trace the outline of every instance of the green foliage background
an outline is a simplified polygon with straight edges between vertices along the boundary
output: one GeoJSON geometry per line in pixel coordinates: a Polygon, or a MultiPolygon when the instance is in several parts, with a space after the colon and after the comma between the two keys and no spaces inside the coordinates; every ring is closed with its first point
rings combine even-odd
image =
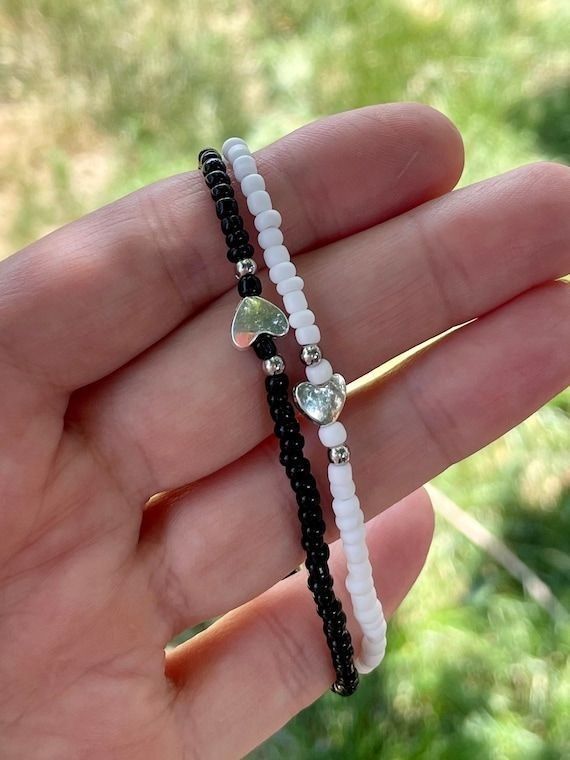
{"type": "MultiPolygon", "coordinates": [[[[467,158],[463,183],[479,180],[534,159],[568,160],[570,153],[570,5],[563,0],[352,0],[311,3],[306,0],[243,2],[189,0],[0,0],[0,256],[105,201],[157,178],[193,166],[199,146],[220,143],[230,133],[244,133],[256,148],[321,115],[381,101],[420,99],[449,114],[464,134],[467,158]]],[[[532,760],[569,757],[570,683],[567,656],[570,634],[567,622],[542,610],[506,572],[440,518],[427,570],[392,624],[388,656],[380,672],[365,679],[359,694],[346,702],[328,694],[252,755],[257,758],[521,758],[532,760]]],[[[516,430],[436,479],[435,484],[496,534],[545,581],[567,609],[570,604],[568,539],[570,526],[570,395],[568,390],[516,430]]]]}

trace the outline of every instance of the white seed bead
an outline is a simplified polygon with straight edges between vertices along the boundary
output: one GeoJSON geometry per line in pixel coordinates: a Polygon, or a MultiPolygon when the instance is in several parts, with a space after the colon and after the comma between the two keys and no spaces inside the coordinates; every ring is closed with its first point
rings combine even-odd
{"type": "MultiPolygon", "coordinates": [[[[300,327],[307,326],[315,323],[315,315],[310,309],[306,309],[301,311],[296,312],[290,315],[289,322],[291,328],[296,329],[300,327]]],[[[283,283],[280,283],[281,286],[283,283]]]]}
{"type": "Polygon", "coordinates": [[[271,208],[271,199],[267,191],[259,190],[252,193],[247,199],[247,205],[251,214],[256,215],[271,208]]]}
{"type": "Polygon", "coordinates": [[[368,559],[368,551],[366,545],[348,545],[343,547],[344,552],[345,556],[347,562],[355,563],[362,562],[368,559]]]}
{"type": "Polygon", "coordinates": [[[254,192],[266,189],[265,182],[261,175],[255,173],[246,175],[241,181],[241,189],[243,194],[246,198],[254,192]]]}
{"type": "Polygon", "coordinates": [[[269,277],[272,282],[276,284],[291,277],[295,276],[296,272],[296,268],[292,262],[288,261],[289,262],[282,262],[270,268],[269,273],[269,277]]]}
{"type": "Polygon", "coordinates": [[[306,367],[305,371],[308,381],[314,385],[318,385],[327,382],[333,376],[333,370],[329,361],[325,359],[321,359],[321,361],[315,364],[306,367]]]}
{"type": "Polygon", "coordinates": [[[258,243],[260,248],[264,249],[283,244],[284,237],[280,229],[275,227],[271,227],[261,231],[258,235],[258,243]]]}
{"type": "Polygon", "coordinates": [[[374,659],[379,656],[383,656],[385,652],[386,645],[384,640],[380,641],[376,641],[372,642],[366,635],[363,640],[363,653],[365,653],[365,659],[370,661],[374,659]]]}
{"type": "MultiPolygon", "coordinates": [[[[355,619],[363,635],[368,637],[368,631],[366,630],[366,626],[370,626],[373,620],[378,620],[378,610],[375,605],[372,609],[365,612],[354,613],[355,619]]],[[[355,598],[359,599],[362,597],[357,597],[355,598]]],[[[378,641],[377,637],[374,641],[378,641]]]]}
{"type": "Polygon", "coordinates": [[[355,614],[363,614],[375,609],[377,601],[376,594],[371,590],[367,595],[363,595],[358,597],[354,602],[353,607],[355,614]]]}
{"type": "MultiPolygon", "coordinates": [[[[247,145],[235,145],[229,149],[227,158],[228,162],[234,166],[237,160],[242,157],[252,155],[247,145]]],[[[235,167],[234,170],[235,173],[235,167]]]]}
{"type": "Polygon", "coordinates": [[[347,438],[347,432],[344,426],[341,422],[337,421],[333,423],[319,428],[318,434],[322,444],[328,448],[340,445],[346,442],[347,438]]]}
{"type": "Polygon", "coordinates": [[[385,646],[384,646],[378,650],[374,650],[367,642],[366,638],[364,636],[360,658],[363,664],[368,670],[363,672],[369,672],[378,666],[384,657],[385,653],[385,646]]]}
{"type": "Polygon", "coordinates": [[[360,674],[365,674],[369,673],[377,667],[382,661],[384,657],[385,651],[378,655],[370,653],[363,644],[360,657],[355,660],[355,666],[360,674]]]}
{"type": "MultiPolygon", "coordinates": [[[[255,160],[251,155],[240,155],[233,163],[233,167],[235,178],[240,182],[248,175],[257,173],[257,168],[255,160]]],[[[237,146],[231,150],[237,150],[241,146],[237,146]]],[[[257,192],[263,192],[262,190],[257,192]]]]}
{"type": "Polygon", "coordinates": [[[242,138],[238,137],[230,137],[223,142],[222,149],[222,155],[228,160],[228,153],[231,148],[237,145],[242,145],[247,147],[247,143],[242,138]]]}
{"type": "Polygon", "coordinates": [[[354,576],[349,573],[344,584],[351,595],[363,595],[369,593],[371,586],[371,581],[369,577],[359,578],[354,576]]]}
{"type": "Polygon", "coordinates": [[[259,232],[270,227],[279,227],[282,222],[282,218],[280,214],[276,209],[271,208],[261,212],[254,218],[254,225],[259,232]]]}
{"type": "Polygon", "coordinates": [[[296,275],[296,276],[287,279],[280,282],[276,285],[276,289],[278,293],[282,296],[293,291],[303,290],[304,286],[304,280],[300,277],[296,275]]]}
{"type": "Polygon", "coordinates": [[[380,605],[375,608],[374,612],[375,616],[374,620],[370,620],[366,619],[362,621],[361,626],[366,636],[372,644],[378,644],[382,643],[385,637],[387,628],[385,620],[383,617],[383,611],[381,605],[380,605]]]}
{"type": "Polygon", "coordinates": [[[341,517],[349,515],[361,510],[360,509],[360,503],[357,496],[353,496],[346,499],[339,499],[337,498],[333,499],[332,504],[333,511],[335,515],[341,517]]]}
{"type": "Polygon", "coordinates": [[[352,467],[350,463],[340,464],[338,465],[332,463],[328,465],[328,474],[329,482],[335,484],[349,484],[352,480],[352,467]]]}
{"type": "MultiPolygon", "coordinates": [[[[363,562],[354,564],[351,563],[347,565],[348,569],[348,574],[353,577],[357,579],[361,579],[368,578],[372,581],[372,570],[369,560],[363,562]]],[[[359,521],[359,525],[363,524],[363,521],[359,521]]],[[[358,528],[358,525],[354,526],[358,528]]]]}
{"type": "Polygon", "coordinates": [[[353,513],[348,515],[342,516],[336,516],[335,521],[337,527],[341,534],[345,531],[353,530],[363,523],[362,516],[357,513],[353,513]]]}
{"type": "Polygon", "coordinates": [[[354,658],[354,663],[355,667],[360,675],[364,675],[368,674],[374,670],[374,667],[365,664],[360,657],[354,658]]]}
{"type": "Polygon", "coordinates": [[[343,534],[342,541],[343,545],[358,544],[362,544],[365,540],[365,529],[364,525],[352,530],[347,531],[343,534]]]}
{"type": "Polygon", "coordinates": [[[270,269],[278,264],[290,261],[290,255],[288,249],[283,245],[277,245],[265,249],[263,255],[266,266],[270,269]]]}
{"type": "MultiPolygon", "coordinates": [[[[363,611],[354,611],[354,615],[358,622],[361,628],[367,627],[366,635],[370,637],[370,634],[372,630],[372,625],[378,621],[379,613],[381,610],[381,605],[375,603],[374,608],[363,611]]],[[[378,599],[374,600],[378,603],[378,599]]]]}
{"type": "Polygon", "coordinates": [[[302,290],[294,290],[283,295],[283,303],[286,311],[290,314],[307,309],[308,304],[306,297],[302,290]]]}
{"type": "Polygon", "coordinates": [[[295,330],[295,336],[298,344],[302,346],[305,345],[316,344],[320,342],[321,338],[320,330],[316,324],[315,324],[299,328],[295,330]]]}
{"type": "Polygon", "coordinates": [[[356,487],[353,481],[351,479],[350,483],[330,483],[330,489],[333,499],[339,499],[344,500],[348,499],[352,497],[356,494],[356,487]]]}

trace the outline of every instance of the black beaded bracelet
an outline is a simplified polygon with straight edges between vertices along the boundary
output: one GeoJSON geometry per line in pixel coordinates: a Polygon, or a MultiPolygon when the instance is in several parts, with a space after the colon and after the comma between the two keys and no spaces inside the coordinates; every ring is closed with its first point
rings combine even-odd
{"type": "Polygon", "coordinates": [[[256,274],[257,267],[253,258],[254,250],[240,214],[230,178],[220,154],[212,148],[207,148],[198,153],[199,166],[215,203],[215,210],[228,246],[227,259],[236,265],[239,294],[243,300],[238,307],[232,325],[232,338],[239,349],[252,345],[256,354],[263,362],[268,405],[274,424],[274,432],[280,443],[280,462],[285,470],[296,498],[301,529],[301,543],[306,555],[305,565],[308,572],[308,586],[313,594],[337,678],[330,690],[342,696],[349,696],[357,689],[359,677],[353,661],[353,647],[340,600],[335,596],[332,577],[328,568],[329,548],[324,539],[325,524],[323,519],[319,491],[308,460],[303,454],[304,442],[293,406],[288,397],[289,383],[283,359],[279,356],[272,336],[282,336],[288,329],[287,317],[277,307],[261,298],[262,285],[256,274]],[[259,330],[264,324],[271,325],[271,334],[259,330]]]}

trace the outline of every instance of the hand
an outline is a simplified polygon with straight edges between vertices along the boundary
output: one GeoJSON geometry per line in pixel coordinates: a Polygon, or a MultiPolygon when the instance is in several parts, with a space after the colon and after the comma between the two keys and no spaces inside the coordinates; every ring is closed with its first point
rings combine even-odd
{"type": "MultiPolygon", "coordinates": [[[[0,733],[5,758],[231,758],[243,755],[325,691],[334,678],[319,622],[302,573],[277,582],[302,560],[294,499],[279,464],[257,358],[231,348],[229,326],[238,295],[210,200],[200,175],[193,171],[147,187],[42,239],[0,265],[0,404],[2,424],[0,543],[0,733]],[[220,614],[219,622],[164,657],[165,643],[183,629],[220,614]]],[[[569,382],[570,300],[567,285],[552,282],[570,270],[569,170],[539,163],[450,194],[462,170],[462,141],[446,119],[425,106],[390,104],[342,114],[313,124],[261,151],[258,159],[277,207],[283,211],[285,238],[306,281],[333,366],[351,380],[446,329],[470,321],[349,401],[345,413],[361,499],[369,519],[368,536],[379,592],[390,615],[411,587],[425,559],[432,532],[432,513],[421,484],[514,426],[569,382]]],[[[333,549],[337,590],[343,589],[342,557],[333,549]]],[[[315,443],[312,460],[324,473],[323,453],[315,443]]]]}

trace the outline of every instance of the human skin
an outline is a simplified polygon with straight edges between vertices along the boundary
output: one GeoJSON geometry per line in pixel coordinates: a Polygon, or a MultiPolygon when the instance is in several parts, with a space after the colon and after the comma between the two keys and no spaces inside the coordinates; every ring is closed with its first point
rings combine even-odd
{"type": "MultiPolygon", "coordinates": [[[[191,172],[153,184],[55,232],[0,263],[1,504],[0,511],[0,743],[3,757],[33,759],[236,758],[244,755],[325,691],[335,677],[303,572],[280,581],[302,558],[294,499],[279,464],[259,363],[253,352],[236,353],[228,337],[236,299],[235,284],[208,193],[198,172],[191,172]],[[165,644],[181,630],[218,615],[217,623],[166,655],[165,644]]],[[[555,280],[570,271],[570,175],[565,166],[537,163],[451,193],[464,164],[461,137],[446,118],[424,105],[392,104],[365,108],[317,121],[261,151],[257,158],[276,206],[283,211],[285,239],[305,280],[332,365],[351,382],[391,358],[455,326],[464,324],[349,400],[344,413],[377,586],[388,616],[399,606],[422,568],[432,536],[433,516],[423,483],[516,425],[570,382],[570,303],[568,286],[555,280]]],[[[326,461],[309,425],[307,449],[326,495],[326,461]]],[[[342,555],[333,544],[335,587],[345,602],[342,555]]],[[[289,339],[282,345],[292,377],[300,371],[289,339]]],[[[329,505],[324,503],[331,542],[336,538],[329,505]]]]}

